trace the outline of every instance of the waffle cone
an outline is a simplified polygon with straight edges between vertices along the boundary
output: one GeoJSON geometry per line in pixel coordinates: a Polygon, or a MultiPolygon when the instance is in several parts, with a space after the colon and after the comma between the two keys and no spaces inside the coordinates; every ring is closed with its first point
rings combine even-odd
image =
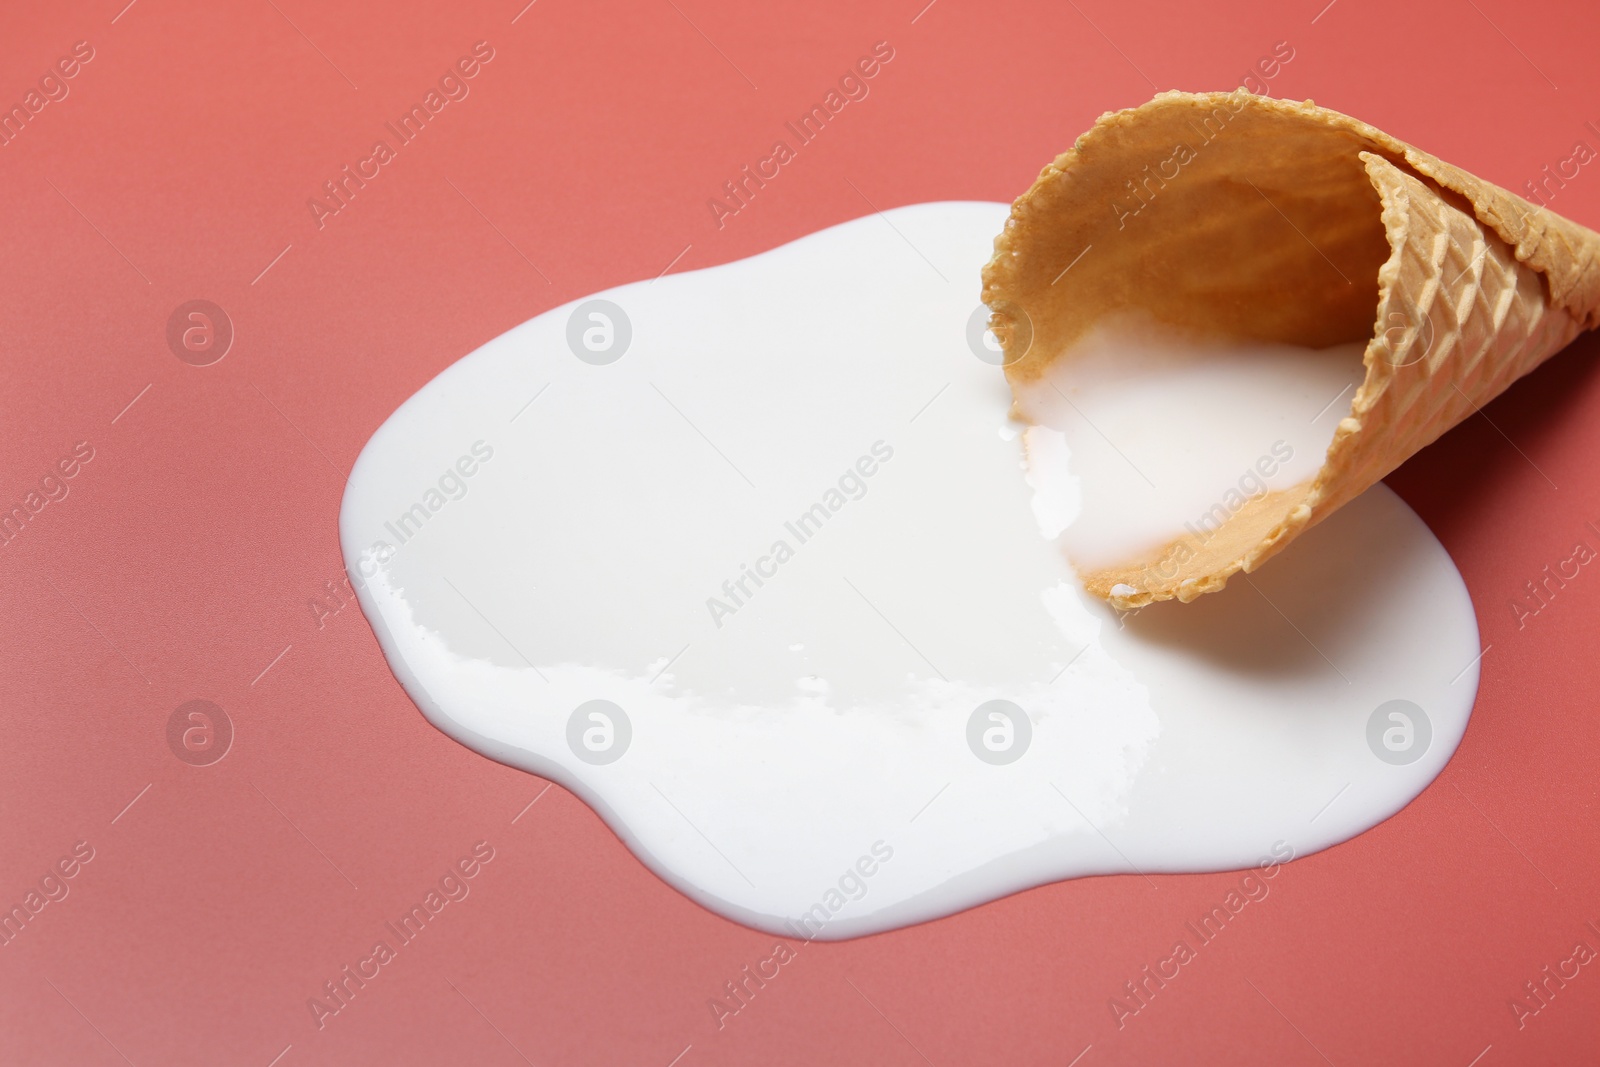
{"type": "Polygon", "coordinates": [[[1198,334],[1318,348],[1365,340],[1365,375],[1316,475],[1308,482],[1251,499],[1212,531],[1191,532],[1150,554],[1082,575],[1090,592],[1125,610],[1172,598],[1186,602],[1223,587],[1232,574],[1254,571],[1304,531],[1365,490],[1600,320],[1600,235],[1348,116],[1313,105],[1256,97],[1241,90],[1230,94],[1164,93],[1139,108],[1104,115],[1017,200],[983,275],[983,293],[1015,392],[1033,382],[1105,314],[1135,310],[1198,334]]]}

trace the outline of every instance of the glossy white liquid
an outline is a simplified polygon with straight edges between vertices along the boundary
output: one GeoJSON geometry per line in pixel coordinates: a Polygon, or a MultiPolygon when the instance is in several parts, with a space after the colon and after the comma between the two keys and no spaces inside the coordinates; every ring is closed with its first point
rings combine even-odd
{"type": "Polygon", "coordinates": [[[1149,557],[1188,531],[1208,534],[1252,499],[1313,478],[1364,374],[1362,343],[1317,350],[1268,343],[1197,341],[1148,319],[1123,317],[1098,325],[1018,395],[1019,407],[1030,423],[1025,442],[1041,533],[1059,538],[1071,561],[1088,571],[1149,557]]]}
{"type": "Polygon", "coordinates": [[[979,271],[1007,214],[1003,204],[937,202],[855,220],[744,261],[610,290],[598,320],[581,301],[535,318],[460,360],[412,397],[375,434],[356,464],[341,511],[341,542],[364,609],[399,680],[435,726],[487,756],[558,781],[586,799],[657,874],[719,914],[790,936],[848,937],[927,920],[1051,880],[1096,873],[1221,870],[1324,849],[1393,814],[1439,773],[1464,731],[1476,687],[1477,634],[1470,600],[1452,562],[1415,514],[1381,485],[1308,534],[1260,573],[1189,605],[1161,604],[1123,619],[1079,590],[1059,545],[1040,535],[1003,374],[968,345],[979,271]],[[803,541],[789,525],[819,503],[827,517],[803,541]],[[1372,725],[1378,706],[1399,698],[1414,707],[1372,725]],[[992,699],[1013,702],[1023,722],[979,707],[992,699]],[[746,565],[767,575],[733,600],[746,565]]]}

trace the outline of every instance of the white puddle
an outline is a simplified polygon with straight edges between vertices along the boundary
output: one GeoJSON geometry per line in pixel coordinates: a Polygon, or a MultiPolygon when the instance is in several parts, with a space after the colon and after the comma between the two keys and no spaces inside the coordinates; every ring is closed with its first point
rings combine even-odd
{"type": "Polygon", "coordinates": [[[1080,591],[1060,545],[1042,537],[1001,370],[968,346],[980,269],[1007,214],[1005,204],[937,202],[858,219],[744,261],[614,289],[536,317],[459,361],[411,398],[376,432],[357,462],[343,504],[340,540],[363,607],[399,680],[435,726],[487,756],[558,781],[589,802],[654,871],[708,908],[755,927],[802,937],[844,938],[934,918],[1041,883],[1088,873],[1224,870],[1311,852],[1353,836],[1398,810],[1440,771],[1463,734],[1477,686],[1477,633],[1470,599],[1449,557],[1418,518],[1384,486],[1374,488],[1254,575],[1189,605],[1160,604],[1124,619],[1080,591]]]}

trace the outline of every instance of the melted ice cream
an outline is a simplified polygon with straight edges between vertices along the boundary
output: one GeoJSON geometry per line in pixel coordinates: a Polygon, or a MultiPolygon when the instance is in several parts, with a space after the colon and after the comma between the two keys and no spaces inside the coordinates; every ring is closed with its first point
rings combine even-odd
{"type": "MultiPolygon", "coordinates": [[[[1189,606],[1160,605],[1124,618],[1082,592],[1057,542],[1081,439],[1062,435],[1053,501],[1028,486],[1003,375],[966,337],[977,308],[974,280],[1007,213],[1004,204],[935,203],[854,220],[744,261],[621,287],[540,315],[461,359],[414,395],[377,430],[356,464],[342,508],[341,541],[362,605],[399,680],[435,726],[493,759],[557,780],[590,803],[652,870],[709,908],[753,926],[803,937],[847,937],[930,919],[1044,882],[1092,873],[1223,870],[1313,852],[1357,834],[1398,810],[1441,770],[1465,728],[1476,687],[1477,635],[1471,603],[1451,561],[1417,516],[1381,485],[1334,516],[1260,573],[1189,606]]],[[[1309,423],[1333,379],[1304,391],[1309,423]]],[[[1241,471],[1261,452],[1246,434],[1241,471]]]]}
{"type": "Polygon", "coordinates": [[[1150,557],[1187,532],[1204,538],[1253,499],[1309,481],[1316,472],[1364,374],[1361,343],[1318,350],[1265,343],[1199,341],[1153,322],[1129,317],[1102,323],[1050,364],[1041,378],[1022,389],[1018,405],[1031,423],[1025,438],[1030,482],[1036,490],[1035,510],[1043,536],[1060,539],[1072,562],[1089,571],[1150,557]]]}

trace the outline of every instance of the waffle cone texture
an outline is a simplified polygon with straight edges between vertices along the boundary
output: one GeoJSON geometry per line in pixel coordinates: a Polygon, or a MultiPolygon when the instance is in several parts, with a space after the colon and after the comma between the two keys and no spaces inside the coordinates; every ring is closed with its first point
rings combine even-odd
{"type": "Polygon", "coordinates": [[[1315,105],[1262,98],[1240,90],[1233,93],[1163,93],[1139,108],[1105,114],[1016,201],[983,274],[983,294],[1014,391],[1034,382],[1104,315],[1134,310],[1202,336],[1265,341],[1317,348],[1365,340],[1365,374],[1313,480],[1255,497],[1210,531],[1189,532],[1153,553],[1081,576],[1090,592],[1125,610],[1172,598],[1188,602],[1261,565],[1305,531],[1368,488],[1600,320],[1600,235],[1348,116],[1315,105]]]}

